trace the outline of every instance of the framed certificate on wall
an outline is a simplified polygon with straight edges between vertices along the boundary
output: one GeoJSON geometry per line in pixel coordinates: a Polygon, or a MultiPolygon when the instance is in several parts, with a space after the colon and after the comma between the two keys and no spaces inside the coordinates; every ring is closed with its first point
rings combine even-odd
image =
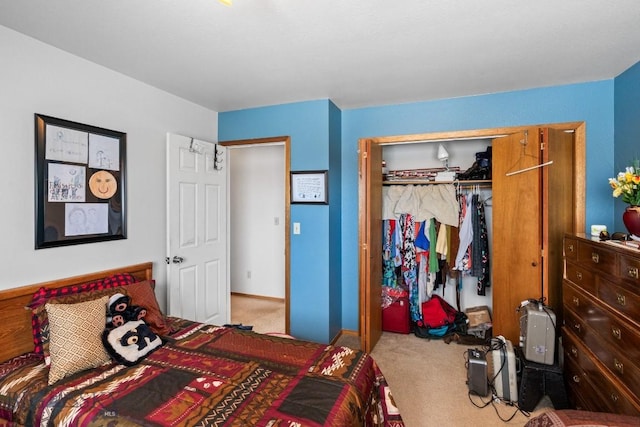
{"type": "Polygon", "coordinates": [[[291,203],[318,204],[328,204],[328,171],[324,170],[318,171],[295,171],[290,172],[290,195],[291,203]]]}

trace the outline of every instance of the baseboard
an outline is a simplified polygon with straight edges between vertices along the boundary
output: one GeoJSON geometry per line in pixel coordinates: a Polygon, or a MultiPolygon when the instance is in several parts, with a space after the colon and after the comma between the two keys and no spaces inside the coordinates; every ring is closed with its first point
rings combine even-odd
{"type": "Polygon", "coordinates": [[[359,339],[359,335],[358,331],[348,330],[343,330],[345,329],[341,330],[340,330],[330,343],[331,345],[335,345],[343,336],[351,336],[358,337],[359,339]]]}
{"type": "Polygon", "coordinates": [[[274,297],[259,295],[249,294],[237,292],[231,292],[230,294],[233,296],[239,296],[257,299],[272,301],[277,302],[283,302],[286,300],[283,298],[274,297]]]}

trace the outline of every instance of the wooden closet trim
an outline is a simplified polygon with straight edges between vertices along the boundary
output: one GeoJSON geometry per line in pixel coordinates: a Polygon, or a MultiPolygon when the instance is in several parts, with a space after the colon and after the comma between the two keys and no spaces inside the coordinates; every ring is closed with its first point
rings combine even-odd
{"type": "Polygon", "coordinates": [[[372,251],[371,242],[367,240],[369,226],[368,222],[370,201],[366,190],[371,187],[372,173],[378,173],[379,169],[367,163],[368,147],[381,146],[392,144],[426,142],[442,140],[458,140],[463,143],[465,139],[483,139],[520,132],[533,127],[557,129],[574,132],[574,151],[573,155],[574,165],[573,193],[575,197],[575,204],[573,213],[575,229],[566,232],[584,232],[586,225],[586,184],[585,180],[586,162],[586,125],[584,121],[560,123],[527,125],[468,130],[436,132],[416,134],[363,138],[359,140],[359,243],[359,298],[360,316],[359,332],[361,339],[361,346],[366,351],[372,350],[381,334],[382,324],[377,325],[378,320],[371,323],[372,307],[366,303],[372,300],[367,288],[369,274],[366,270],[370,264],[369,259],[372,251]]]}

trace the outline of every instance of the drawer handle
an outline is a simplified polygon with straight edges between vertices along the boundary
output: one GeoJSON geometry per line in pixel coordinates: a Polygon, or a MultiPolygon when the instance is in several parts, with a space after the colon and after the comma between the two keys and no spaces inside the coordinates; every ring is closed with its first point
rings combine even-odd
{"type": "Polygon", "coordinates": [[[591,258],[594,263],[599,263],[599,254],[595,252],[592,252],[591,258]]]}
{"type": "Polygon", "coordinates": [[[574,296],[573,298],[572,296],[572,301],[575,306],[579,306],[579,298],[574,296]]]}
{"type": "Polygon", "coordinates": [[[621,374],[623,374],[624,366],[623,368],[623,363],[619,361],[615,358],[614,359],[614,366],[617,371],[621,374]]]}
{"type": "Polygon", "coordinates": [[[616,327],[612,327],[612,335],[619,340],[621,340],[621,329],[616,327]]]}
{"type": "Polygon", "coordinates": [[[578,353],[577,348],[573,347],[572,346],[571,350],[570,350],[573,357],[577,357],[578,355],[578,353]]]}
{"type": "Polygon", "coordinates": [[[573,244],[569,244],[568,247],[568,251],[570,252],[574,252],[574,246],[573,244]]]}
{"type": "Polygon", "coordinates": [[[581,328],[581,325],[579,323],[575,323],[577,324],[574,324],[574,329],[578,332],[580,332],[581,328]]]}
{"type": "Polygon", "coordinates": [[[613,402],[617,402],[619,398],[619,396],[617,394],[613,393],[611,393],[610,397],[613,402]]]}
{"type": "Polygon", "coordinates": [[[577,272],[576,274],[576,278],[580,281],[582,281],[582,279],[583,277],[581,272],[577,272]]]}
{"type": "Polygon", "coordinates": [[[625,306],[626,304],[626,300],[625,295],[624,295],[617,293],[616,300],[617,298],[617,303],[622,306],[625,306]]]}
{"type": "Polygon", "coordinates": [[[572,378],[575,383],[579,383],[580,381],[580,379],[578,375],[574,375],[572,378]]]}
{"type": "Polygon", "coordinates": [[[639,275],[639,273],[638,268],[634,267],[628,267],[627,269],[627,273],[629,277],[636,279],[638,279],[639,275]]]}

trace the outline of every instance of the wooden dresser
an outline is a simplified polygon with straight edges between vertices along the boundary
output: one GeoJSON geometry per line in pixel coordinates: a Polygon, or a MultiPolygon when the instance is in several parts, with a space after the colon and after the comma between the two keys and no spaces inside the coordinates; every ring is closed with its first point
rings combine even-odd
{"type": "Polygon", "coordinates": [[[578,409],[636,415],[640,415],[640,249],[625,247],[620,243],[607,243],[583,234],[567,234],[564,238],[563,321],[562,331],[564,355],[564,370],[570,402],[578,409]]]}

